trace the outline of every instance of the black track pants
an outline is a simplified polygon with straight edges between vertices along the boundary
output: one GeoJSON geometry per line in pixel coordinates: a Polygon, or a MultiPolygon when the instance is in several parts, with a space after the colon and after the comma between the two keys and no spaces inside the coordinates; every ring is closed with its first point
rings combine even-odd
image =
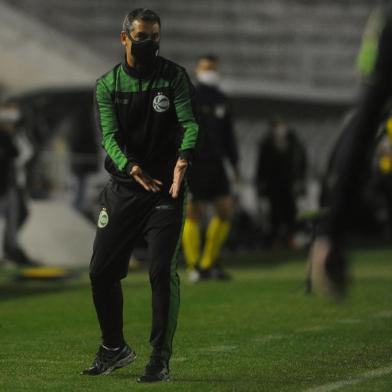
{"type": "Polygon", "coordinates": [[[152,326],[150,340],[153,349],[152,356],[169,361],[172,350],[172,342],[177,322],[179,303],[179,278],[176,271],[177,260],[180,246],[180,239],[183,223],[183,212],[184,194],[174,201],[169,194],[147,192],[142,190],[136,191],[111,181],[105,188],[101,196],[102,209],[100,213],[90,266],[90,276],[95,306],[102,333],[103,344],[112,347],[119,347],[124,343],[123,330],[123,300],[120,280],[127,275],[129,259],[136,240],[139,236],[143,236],[147,243],[150,266],[149,271],[150,282],[152,291],[152,326]]]}

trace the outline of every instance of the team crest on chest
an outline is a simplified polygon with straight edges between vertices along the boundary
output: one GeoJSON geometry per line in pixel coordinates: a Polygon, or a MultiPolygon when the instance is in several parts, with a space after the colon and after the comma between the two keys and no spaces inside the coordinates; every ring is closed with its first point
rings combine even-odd
{"type": "Polygon", "coordinates": [[[153,102],[152,104],[155,111],[159,113],[167,111],[169,109],[170,103],[169,98],[160,92],[158,92],[158,94],[154,97],[153,102]]]}

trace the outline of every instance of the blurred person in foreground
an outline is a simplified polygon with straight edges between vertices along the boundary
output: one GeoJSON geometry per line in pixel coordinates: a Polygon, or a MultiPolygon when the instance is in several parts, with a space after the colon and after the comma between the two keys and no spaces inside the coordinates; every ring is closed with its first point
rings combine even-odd
{"type": "Polygon", "coordinates": [[[387,227],[387,235],[390,240],[392,237],[392,118],[390,113],[388,117],[381,128],[382,134],[378,141],[376,148],[376,152],[374,173],[374,179],[375,191],[383,196],[386,208],[388,222],[387,227]]]}
{"type": "Polygon", "coordinates": [[[85,105],[81,104],[71,113],[71,122],[68,134],[68,141],[71,154],[71,170],[75,178],[76,183],[73,204],[75,209],[82,213],[88,213],[88,208],[86,205],[86,198],[87,182],[89,177],[98,171],[100,160],[99,146],[96,132],[94,124],[94,118],[92,110],[86,111],[85,105]]]}
{"type": "Polygon", "coordinates": [[[26,188],[26,165],[33,155],[33,148],[23,131],[23,127],[22,112],[19,106],[13,103],[8,103],[0,106],[0,196],[1,212],[5,219],[3,239],[3,257],[8,260],[19,266],[26,267],[36,266],[39,264],[32,260],[24,250],[19,240],[19,231],[27,219],[28,215],[26,188]]]}
{"type": "Polygon", "coordinates": [[[216,263],[218,259],[222,248],[228,236],[234,207],[234,200],[231,194],[229,180],[224,165],[224,159],[228,159],[233,169],[235,178],[239,180],[238,157],[237,144],[234,135],[232,118],[228,100],[219,87],[219,62],[216,56],[210,55],[205,55],[199,58],[196,68],[197,83],[196,88],[196,102],[200,132],[195,161],[189,173],[190,200],[188,204],[187,217],[185,222],[183,238],[183,251],[189,274],[190,281],[206,280],[211,278],[228,279],[229,275],[223,270],[222,266],[216,263]],[[209,222],[203,249],[201,245],[201,230],[200,225],[207,202],[213,204],[214,214],[209,222]]]}
{"type": "Polygon", "coordinates": [[[339,157],[340,164],[338,170],[330,175],[331,191],[329,212],[322,223],[317,236],[310,252],[311,278],[314,290],[322,294],[340,298],[346,293],[348,279],[344,240],[347,212],[361,184],[361,173],[365,172],[366,159],[369,155],[379,125],[389,100],[392,96],[392,1],[388,1],[385,7],[384,19],[385,23],[378,41],[378,52],[373,65],[373,70],[367,79],[360,96],[356,111],[345,127],[347,134],[345,141],[344,156],[339,157]]]}
{"type": "Polygon", "coordinates": [[[297,211],[296,203],[299,196],[305,192],[305,180],[307,163],[305,148],[297,136],[294,130],[289,128],[285,121],[281,117],[277,117],[271,120],[269,132],[261,141],[259,147],[255,181],[257,192],[259,197],[265,197],[268,201],[270,209],[269,228],[270,226],[268,243],[274,247],[281,245],[293,247],[293,237],[295,229],[295,222],[297,211]]]}
{"type": "Polygon", "coordinates": [[[169,381],[169,362],[172,352],[172,343],[176,327],[179,307],[179,279],[176,271],[183,221],[183,207],[186,195],[183,179],[197,140],[198,128],[193,112],[192,103],[193,88],[184,68],[158,55],[161,36],[161,20],[154,11],[139,8],[131,12],[125,17],[121,34],[121,41],[125,54],[124,61],[97,80],[95,92],[97,124],[102,136],[102,144],[107,153],[105,167],[112,177],[101,194],[102,208],[98,218],[97,229],[90,266],[90,276],[95,307],[102,333],[102,342],[91,367],[81,373],[87,375],[105,375],[134,361],[137,355],[126,343],[123,333],[123,295],[120,281],[127,275],[129,258],[137,238],[141,236],[146,240],[150,264],[149,273],[152,295],[152,325],[150,339],[152,352],[144,374],[139,378],[139,382],[169,381]]]}

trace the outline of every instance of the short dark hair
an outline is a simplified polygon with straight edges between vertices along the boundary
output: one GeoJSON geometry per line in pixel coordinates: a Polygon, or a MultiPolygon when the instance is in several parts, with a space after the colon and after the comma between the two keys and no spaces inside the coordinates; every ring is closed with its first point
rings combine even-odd
{"type": "Polygon", "coordinates": [[[122,30],[131,32],[132,30],[132,25],[133,21],[138,20],[146,21],[156,23],[158,23],[159,27],[161,27],[161,21],[159,16],[153,11],[149,9],[145,8],[139,8],[134,10],[127,14],[123,22],[122,30]]]}
{"type": "Polygon", "coordinates": [[[286,122],[283,116],[279,113],[275,113],[268,121],[268,125],[272,128],[274,128],[281,124],[286,124],[286,122]]]}
{"type": "Polygon", "coordinates": [[[219,62],[219,60],[218,56],[215,55],[210,53],[206,53],[208,54],[204,54],[199,57],[199,61],[203,60],[207,60],[213,62],[219,62]]]}

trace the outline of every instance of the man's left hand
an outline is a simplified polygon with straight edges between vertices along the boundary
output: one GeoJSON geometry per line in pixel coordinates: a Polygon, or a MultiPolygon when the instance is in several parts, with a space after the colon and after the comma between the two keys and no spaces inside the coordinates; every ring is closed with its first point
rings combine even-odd
{"type": "Polygon", "coordinates": [[[188,166],[188,161],[184,159],[178,159],[176,165],[174,169],[173,178],[173,182],[169,191],[170,195],[174,198],[177,198],[179,194],[181,187],[182,182],[187,168],[188,166]]]}
{"type": "Polygon", "coordinates": [[[345,297],[348,280],[346,268],[346,260],[343,253],[343,248],[327,237],[320,237],[315,239],[310,251],[309,257],[310,265],[310,275],[312,287],[315,292],[324,296],[339,300],[345,297]]]}

